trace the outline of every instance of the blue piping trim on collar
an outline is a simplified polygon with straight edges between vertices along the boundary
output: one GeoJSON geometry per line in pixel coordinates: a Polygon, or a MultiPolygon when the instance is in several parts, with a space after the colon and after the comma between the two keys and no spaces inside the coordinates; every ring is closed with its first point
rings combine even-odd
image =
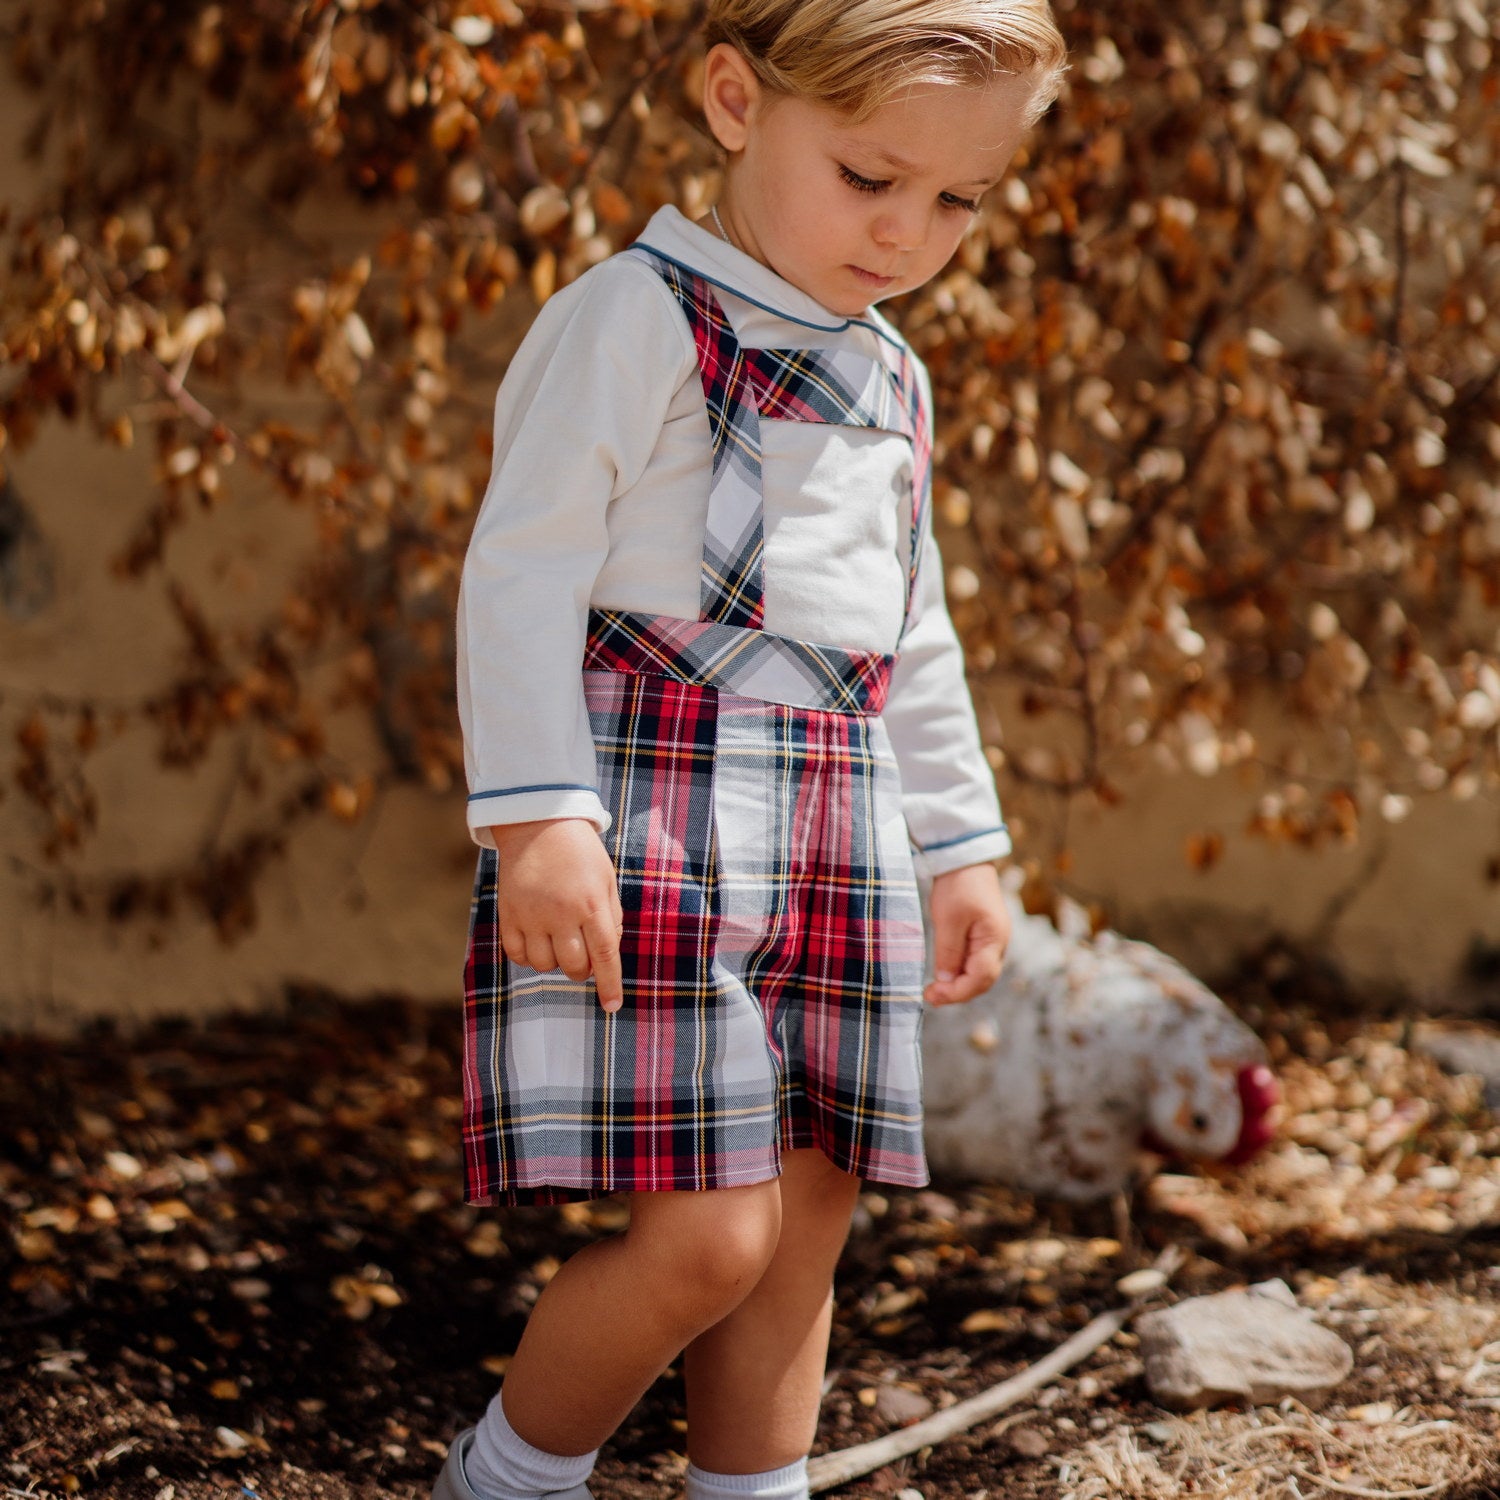
{"type": "Polygon", "coordinates": [[[707,275],[698,267],[668,254],[643,239],[636,239],[629,248],[639,247],[658,257],[756,307],[786,320],[817,331],[833,333],[843,331],[854,326],[864,327],[896,348],[905,347],[904,341],[873,322],[857,318],[850,318],[837,325],[824,325],[791,315],[782,309],[763,302],[731,284],[707,275]]]}

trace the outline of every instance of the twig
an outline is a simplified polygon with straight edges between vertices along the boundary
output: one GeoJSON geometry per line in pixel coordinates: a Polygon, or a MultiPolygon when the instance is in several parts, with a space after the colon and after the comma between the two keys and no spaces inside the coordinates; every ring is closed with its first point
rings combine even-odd
{"type": "Polygon", "coordinates": [[[1309,944],[1315,948],[1331,947],[1333,931],[1351,905],[1368,890],[1382,872],[1389,853],[1389,842],[1384,833],[1384,825],[1377,825],[1378,833],[1370,854],[1361,867],[1342,888],[1335,891],[1314,923],[1309,933],[1309,944]]]}
{"type": "Polygon", "coordinates": [[[991,1417],[1048,1382],[1099,1347],[1121,1329],[1130,1315],[1129,1309],[1115,1309],[1096,1318],[1059,1347],[1020,1374],[927,1419],[873,1441],[814,1460],[808,1468],[809,1491],[813,1493],[832,1488],[919,1450],[946,1440],[991,1417]]]}
{"type": "Polygon", "coordinates": [[[1292,1472],[1308,1481],[1346,1495],[1358,1497],[1362,1500],[1417,1500],[1421,1497],[1434,1495],[1450,1487],[1450,1481],[1445,1480],[1420,1488],[1400,1490],[1384,1490],[1368,1488],[1342,1483],[1320,1473],[1314,1473],[1297,1466],[1292,1466],[1292,1472]]]}
{"type": "MultiPolygon", "coordinates": [[[[8,1332],[58,1318],[76,1309],[80,1305],[77,1300],[69,1300],[55,1308],[26,1314],[12,1318],[0,1320],[0,1332],[8,1332]]],[[[20,860],[11,860],[13,867],[20,869],[24,868],[20,860]]],[[[20,1363],[25,1361],[9,1361],[6,1367],[20,1363]]]]}
{"type": "Polygon", "coordinates": [[[209,432],[218,440],[228,443],[239,452],[246,451],[245,445],[236,432],[220,419],[186,389],[183,380],[187,370],[183,366],[181,374],[169,369],[150,351],[144,348],[137,351],[137,357],[144,370],[178,409],[202,429],[209,432]]]}
{"type": "Polygon", "coordinates": [[[1391,352],[1404,363],[1405,353],[1401,346],[1400,335],[1406,290],[1408,265],[1408,238],[1406,226],[1406,211],[1408,188],[1408,175],[1405,160],[1398,157],[1394,165],[1396,180],[1395,233],[1396,283],[1389,313],[1386,340],[1391,352]]]}
{"type": "MultiPolygon", "coordinates": [[[[932,1446],[965,1431],[1010,1406],[1082,1360],[1116,1334],[1148,1298],[1143,1296],[1097,1317],[1034,1365],[965,1401],[879,1439],[814,1459],[808,1466],[808,1486],[812,1494],[833,1488],[926,1447],[932,1446]]],[[[1184,1258],[1180,1247],[1171,1246],[1157,1258],[1154,1267],[1170,1277],[1184,1258]]]]}
{"type": "Polygon", "coordinates": [[[545,181],[537,162],[525,119],[520,110],[514,95],[508,95],[502,100],[497,116],[509,129],[513,163],[524,185],[529,189],[534,188],[545,181]]]}
{"type": "MultiPolygon", "coordinates": [[[[696,0],[675,40],[663,49],[642,76],[634,81],[623,93],[609,117],[597,131],[592,151],[577,180],[584,181],[593,175],[618,123],[628,110],[635,93],[652,88],[661,75],[680,57],[698,33],[707,9],[706,0],[696,0]]],[[[623,179],[625,173],[621,170],[617,175],[623,179]]],[[[626,159],[634,153],[626,152],[626,159]]]]}
{"type": "MultiPolygon", "coordinates": [[[[142,347],[134,354],[144,372],[179,412],[219,441],[227,443],[241,454],[249,451],[239,435],[188,391],[183,383],[191,357],[191,351],[186,351],[174,370],[168,369],[150,349],[142,347]]],[[[85,273],[104,306],[115,309],[107,277],[88,255],[81,258],[85,273]]]]}

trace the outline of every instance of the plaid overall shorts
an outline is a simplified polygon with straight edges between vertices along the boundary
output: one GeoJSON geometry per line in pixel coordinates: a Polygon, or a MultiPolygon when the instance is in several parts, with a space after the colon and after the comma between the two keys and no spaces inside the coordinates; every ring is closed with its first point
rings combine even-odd
{"type": "Polygon", "coordinates": [[[782,1150],[816,1146],[839,1168],[868,1181],[920,1187],[928,1178],[921,1131],[922,921],[894,754],[881,715],[895,657],[791,640],[763,631],[761,421],[809,421],[878,428],[907,435],[913,445],[908,623],[930,484],[930,425],[909,354],[901,347],[896,371],[849,351],[741,348],[710,283],[639,243],[626,252],[646,259],[674,292],[695,338],[714,451],[697,621],[594,608],[582,667],[602,800],[614,821],[602,836],[617,873],[623,913],[623,1007],[606,1016],[592,983],[514,964],[498,942],[495,850],[479,851],[465,969],[462,1132],[465,1202],[478,1205],[553,1204],[635,1190],[713,1189],[777,1177],[782,1150]]]}

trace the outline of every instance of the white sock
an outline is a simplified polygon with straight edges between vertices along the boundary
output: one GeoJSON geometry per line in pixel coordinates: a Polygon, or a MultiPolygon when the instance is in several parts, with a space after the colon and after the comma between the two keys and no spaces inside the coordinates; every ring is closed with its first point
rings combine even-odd
{"type": "Polygon", "coordinates": [[[581,1485],[594,1469],[598,1450],[576,1456],[555,1455],[534,1447],[515,1432],[505,1415],[499,1391],[476,1426],[476,1435],[461,1465],[472,1489],[484,1500],[536,1500],[540,1496],[581,1485]]]}
{"type": "Polygon", "coordinates": [[[690,1462],[686,1471],[685,1486],[685,1500],[759,1500],[808,1500],[807,1458],[804,1457],[785,1467],[753,1474],[722,1474],[705,1471],[690,1462]]]}

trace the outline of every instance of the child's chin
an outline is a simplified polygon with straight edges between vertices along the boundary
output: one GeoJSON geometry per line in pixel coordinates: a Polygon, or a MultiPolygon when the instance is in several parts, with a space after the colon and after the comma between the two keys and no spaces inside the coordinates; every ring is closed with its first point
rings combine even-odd
{"type": "Polygon", "coordinates": [[[800,288],[831,313],[841,317],[854,317],[866,312],[871,302],[885,293],[873,288],[867,289],[860,286],[848,273],[824,277],[817,281],[811,278],[800,288]]]}
{"type": "Polygon", "coordinates": [[[866,312],[873,301],[885,293],[862,294],[858,291],[851,292],[845,291],[840,295],[824,301],[824,305],[840,316],[851,317],[858,316],[866,312]]]}
{"type": "Polygon", "coordinates": [[[882,286],[874,286],[861,290],[856,290],[845,298],[849,303],[851,312],[865,312],[873,305],[897,295],[903,289],[893,282],[882,286]]]}

